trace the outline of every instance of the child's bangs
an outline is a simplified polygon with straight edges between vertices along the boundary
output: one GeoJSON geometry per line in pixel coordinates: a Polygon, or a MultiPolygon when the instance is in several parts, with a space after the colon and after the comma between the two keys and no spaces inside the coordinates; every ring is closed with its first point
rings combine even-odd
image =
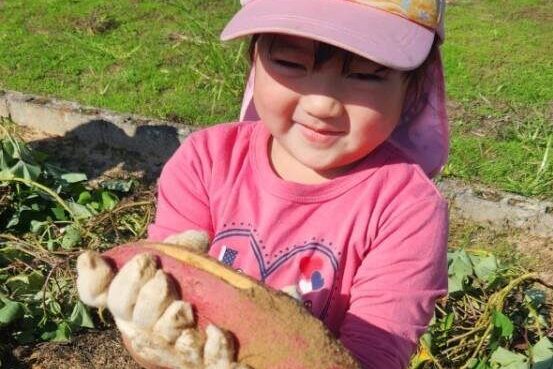
{"type": "MultiPolygon", "coordinates": [[[[337,55],[343,56],[344,60],[344,72],[348,69],[351,61],[355,54],[330,44],[314,40],[314,63],[313,67],[315,70],[321,67],[325,63],[337,55]]],[[[268,51],[270,52],[275,39],[280,36],[278,34],[256,34],[252,36],[248,50],[250,62],[253,62],[255,45],[261,36],[267,37],[266,41],[268,46],[268,51]]]]}

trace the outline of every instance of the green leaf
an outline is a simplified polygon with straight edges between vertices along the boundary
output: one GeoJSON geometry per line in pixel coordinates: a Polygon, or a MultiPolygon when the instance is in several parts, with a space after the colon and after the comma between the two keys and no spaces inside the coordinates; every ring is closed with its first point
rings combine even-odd
{"type": "Polygon", "coordinates": [[[528,289],[523,293],[525,293],[525,297],[524,299],[536,309],[540,308],[544,305],[546,301],[546,297],[544,291],[540,290],[536,288],[530,288],[532,289],[528,289]]]}
{"type": "Polygon", "coordinates": [[[69,319],[70,324],[80,327],[93,328],[95,327],[92,318],[88,309],[80,300],[75,305],[69,319]]]}
{"type": "Polygon", "coordinates": [[[91,210],[87,207],[83,205],[73,202],[67,202],[67,205],[71,210],[77,219],[84,219],[92,217],[94,215],[91,210]]]}
{"type": "Polygon", "coordinates": [[[472,358],[467,362],[467,366],[472,369],[488,369],[490,368],[486,360],[480,359],[472,358]]]}
{"type": "Polygon", "coordinates": [[[10,155],[14,159],[19,159],[23,161],[29,162],[33,162],[35,161],[32,153],[28,146],[25,142],[18,140],[10,139],[3,142],[4,151],[10,155]]]}
{"type": "Polygon", "coordinates": [[[63,249],[70,250],[74,248],[81,240],[82,239],[81,234],[79,230],[76,226],[72,225],[68,226],[64,229],[64,234],[61,242],[61,246],[63,249]]]}
{"type": "Polygon", "coordinates": [[[65,221],[68,219],[66,215],[65,211],[62,207],[58,206],[51,208],[51,210],[55,217],[57,221],[65,221]]]}
{"type": "Polygon", "coordinates": [[[21,303],[11,300],[6,297],[0,295],[0,299],[2,306],[0,309],[0,328],[7,326],[11,324],[16,321],[23,316],[23,306],[21,303]]]}
{"type": "Polygon", "coordinates": [[[501,311],[494,310],[492,314],[492,320],[494,327],[498,328],[499,332],[502,337],[509,337],[512,335],[514,328],[512,321],[505,315],[501,311]]]}
{"type": "Polygon", "coordinates": [[[421,336],[420,341],[429,348],[432,347],[432,336],[428,331],[421,336]]]}
{"type": "Polygon", "coordinates": [[[71,328],[67,322],[61,322],[57,327],[55,331],[45,332],[41,335],[42,340],[57,342],[66,342],[70,339],[71,333],[71,328]]]}
{"type": "Polygon", "coordinates": [[[14,262],[26,262],[30,261],[31,257],[27,254],[23,253],[21,250],[9,245],[4,247],[0,248],[0,266],[4,266],[10,264],[14,262]]]}
{"type": "Polygon", "coordinates": [[[454,322],[454,319],[455,317],[453,313],[449,313],[444,317],[439,320],[441,330],[445,331],[449,330],[452,326],[454,322]]]}
{"type": "Polygon", "coordinates": [[[472,369],[490,369],[490,367],[488,364],[487,360],[483,359],[477,359],[474,358],[472,359],[472,363],[470,367],[472,369]]]}
{"type": "Polygon", "coordinates": [[[10,171],[17,177],[23,178],[29,180],[35,181],[41,173],[41,168],[36,165],[29,164],[21,160],[19,160],[15,165],[10,168],[10,171]]]}
{"type": "Polygon", "coordinates": [[[37,150],[38,149],[33,149],[32,154],[34,161],[35,161],[39,163],[43,163],[49,156],[49,154],[45,152],[37,150]]]}
{"type": "Polygon", "coordinates": [[[453,313],[449,313],[446,318],[445,323],[445,324],[444,328],[448,330],[453,326],[454,320],[454,315],[453,313]]]}
{"type": "Polygon", "coordinates": [[[35,294],[41,290],[45,282],[45,278],[41,272],[35,269],[33,272],[25,274],[20,274],[16,276],[9,278],[6,282],[6,286],[10,289],[12,293],[17,295],[30,294],[35,294]]]}
{"type": "Polygon", "coordinates": [[[50,251],[54,251],[56,248],[56,246],[53,239],[48,239],[46,243],[47,246],[47,250],[50,251]]]}
{"type": "Polygon", "coordinates": [[[473,269],[471,261],[465,250],[458,250],[448,254],[448,260],[449,264],[448,271],[449,289],[448,287],[450,293],[455,292],[462,291],[464,287],[464,284],[467,278],[473,274],[473,269]]]}
{"type": "Polygon", "coordinates": [[[31,220],[30,225],[31,225],[30,230],[32,233],[37,234],[43,231],[45,227],[48,223],[47,221],[43,221],[31,220]]]}
{"type": "Polygon", "coordinates": [[[529,369],[528,358],[524,355],[512,352],[501,347],[500,347],[495,350],[491,356],[490,361],[493,369],[529,369]]]}
{"type": "Polygon", "coordinates": [[[132,188],[135,182],[133,179],[125,181],[123,180],[108,180],[104,181],[101,183],[101,187],[105,189],[115,191],[127,193],[127,192],[131,191],[132,188]]]}
{"type": "Polygon", "coordinates": [[[4,151],[0,145],[0,170],[8,170],[11,165],[12,160],[13,162],[13,158],[5,152],[4,151]]]}
{"type": "Polygon", "coordinates": [[[12,180],[15,176],[14,175],[9,169],[2,169],[0,172],[0,181],[8,181],[12,180]]]}
{"type": "Polygon", "coordinates": [[[24,206],[22,206],[18,208],[16,212],[13,213],[11,217],[6,226],[7,230],[8,229],[12,228],[18,225],[20,221],[20,216],[22,211],[27,210],[24,206]]]}
{"type": "Polygon", "coordinates": [[[493,254],[484,258],[481,258],[474,266],[474,271],[477,277],[482,280],[489,282],[493,279],[495,274],[498,269],[498,263],[497,259],[493,254]]]}
{"type": "Polygon", "coordinates": [[[538,343],[532,347],[531,351],[533,364],[532,369],[553,369],[553,343],[546,337],[542,337],[538,343]]]}
{"type": "Polygon", "coordinates": [[[19,159],[20,157],[16,142],[14,140],[10,139],[4,139],[6,140],[2,140],[2,144],[3,150],[9,158],[14,159],[19,159]]]}
{"type": "Polygon", "coordinates": [[[102,206],[102,210],[110,210],[114,209],[117,204],[119,200],[116,196],[107,191],[103,191],[101,192],[102,206]]]}
{"type": "Polygon", "coordinates": [[[34,211],[40,211],[41,209],[40,205],[38,203],[34,202],[30,204],[30,209],[34,211]]]}
{"type": "Polygon", "coordinates": [[[457,292],[463,291],[464,285],[464,280],[463,276],[452,276],[448,278],[448,293],[451,294],[457,292]]]}
{"type": "Polygon", "coordinates": [[[47,305],[49,309],[49,312],[53,315],[61,315],[62,313],[62,308],[59,302],[54,300],[51,300],[47,305]]]}
{"type": "Polygon", "coordinates": [[[91,201],[92,199],[91,193],[88,191],[82,191],[79,195],[77,201],[78,204],[85,205],[91,201]]]}
{"type": "Polygon", "coordinates": [[[80,182],[85,181],[88,179],[85,173],[65,173],[60,176],[63,180],[64,180],[69,183],[76,183],[80,182]]]}

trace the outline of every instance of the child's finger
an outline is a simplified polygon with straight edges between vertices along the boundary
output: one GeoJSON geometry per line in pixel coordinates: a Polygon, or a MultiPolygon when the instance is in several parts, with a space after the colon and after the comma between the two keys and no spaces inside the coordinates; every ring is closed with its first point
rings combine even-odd
{"type": "Polygon", "coordinates": [[[182,359],[176,354],[175,350],[162,339],[149,330],[140,330],[141,333],[126,337],[127,347],[131,352],[132,356],[142,364],[148,364],[148,367],[163,368],[174,368],[193,369],[182,365],[183,363],[182,359]]]}
{"type": "Polygon", "coordinates": [[[109,265],[98,253],[90,251],[86,251],[79,256],[77,260],[77,289],[81,300],[86,304],[97,308],[106,306],[107,301],[107,293],[109,285],[114,276],[114,272],[109,265]]]}
{"type": "Polygon", "coordinates": [[[120,269],[119,273],[114,277],[108,291],[107,302],[108,307],[114,317],[125,320],[131,320],[134,307],[140,290],[155,274],[157,269],[154,257],[148,253],[143,253],[134,257],[120,269]]]}
{"type": "Polygon", "coordinates": [[[174,343],[184,329],[192,327],[194,324],[194,318],[192,308],[190,304],[180,300],[172,302],[154,325],[153,330],[155,332],[162,337],[169,343],[174,343]]]}
{"type": "Polygon", "coordinates": [[[194,251],[201,253],[206,253],[209,245],[209,238],[208,234],[202,231],[192,230],[188,230],[183,232],[171,235],[164,239],[163,243],[168,243],[178,245],[183,247],[189,250],[194,251]]]}
{"type": "Polygon", "coordinates": [[[211,324],[206,327],[206,336],[207,336],[204,348],[204,363],[206,369],[229,368],[234,360],[234,346],[232,341],[223,330],[211,324]]]}
{"type": "Polygon", "coordinates": [[[202,366],[202,341],[198,331],[192,328],[190,328],[182,331],[182,332],[176,341],[174,346],[179,355],[186,364],[185,368],[196,368],[202,366]]]}
{"type": "Polygon", "coordinates": [[[158,320],[162,315],[166,309],[172,302],[176,300],[177,296],[176,290],[166,274],[161,270],[157,270],[155,276],[143,285],[138,294],[132,317],[133,322],[140,328],[151,328],[158,320]]]}
{"type": "Polygon", "coordinates": [[[114,320],[116,324],[119,331],[128,338],[132,341],[133,340],[137,337],[141,337],[144,336],[145,332],[144,330],[140,329],[131,321],[129,321],[121,319],[114,317],[114,320]]]}

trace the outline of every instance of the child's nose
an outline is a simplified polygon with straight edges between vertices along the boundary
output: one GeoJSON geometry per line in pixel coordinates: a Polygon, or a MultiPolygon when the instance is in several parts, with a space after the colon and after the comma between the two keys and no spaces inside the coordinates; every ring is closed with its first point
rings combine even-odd
{"type": "Polygon", "coordinates": [[[311,94],[309,95],[304,95],[301,99],[301,104],[306,112],[310,115],[317,118],[322,119],[336,118],[342,115],[344,110],[343,104],[336,98],[331,96],[318,94],[311,94]]]}

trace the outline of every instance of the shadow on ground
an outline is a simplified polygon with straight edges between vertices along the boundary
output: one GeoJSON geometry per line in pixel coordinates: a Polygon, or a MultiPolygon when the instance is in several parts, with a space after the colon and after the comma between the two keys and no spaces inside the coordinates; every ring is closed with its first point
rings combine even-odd
{"type": "Polygon", "coordinates": [[[49,161],[67,170],[86,173],[89,179],[93,181],[101,177],[115,177],[119,178],[132,177],[140,179],[142,183],[148,185],[155,182],[164,164],[180,144],[176,127],[158,125],[154,126],[138,126],[133,136],[129,136],[125,131],[109,121],[99,120],[93,120],[61,136],[50,135],[37,131],[25,128],[24,138],[32,148],[47,153],[49,161]]]}

